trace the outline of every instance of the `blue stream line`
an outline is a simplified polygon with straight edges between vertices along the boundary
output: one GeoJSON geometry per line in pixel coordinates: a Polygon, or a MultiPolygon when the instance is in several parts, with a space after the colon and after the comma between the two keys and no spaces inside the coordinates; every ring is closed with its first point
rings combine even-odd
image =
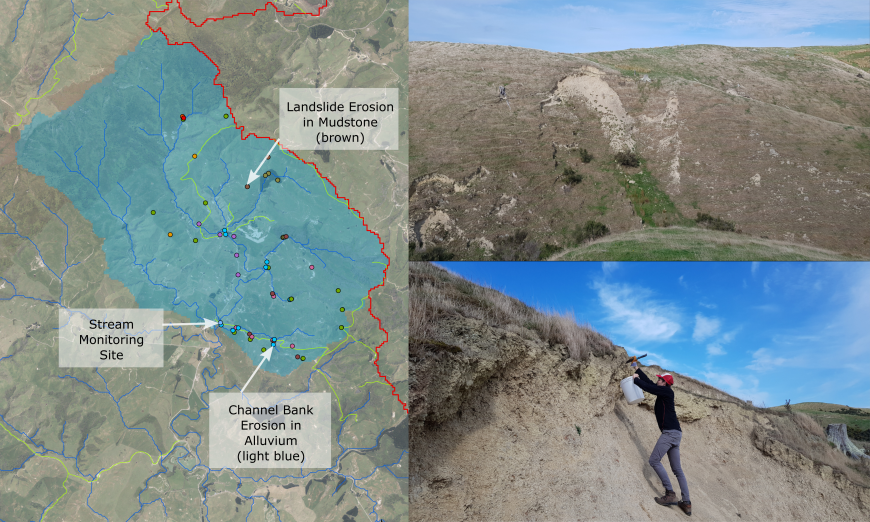
{"type": "Polygon", "coordinates": [[[104,15],[98,18],[92,19],[84,18],[79,15],[75,10],[74,3],[70,0],[72,7],[74,16],[76,16],[80,17],[83,21],[97,21],[101,20],[107,16],[109,15],[113,15],[114,17],[113,13],[107,11],[104,15]]]}
{"type": "MultiPolygon", "coordinates": [[[[67,249],[69,241],[69,227],[59,216],[43,203],[44,207],[57,217],[66,228],[66,241],[64,245],[64,263],[66,267],[59,275],[50,267],[43,257],[37,245],[29,237],[25,236],[18,232],[18,225],[6,211],[7,206],[16,198],[14,192],[11,199],[3,205],[2,212],[14,225],[14,231],[9,233],[0,233],[0,235],[14,235],[29,242],[34,246],[43,265],[59,280],[61,287],[61,291],[56,303],[60,303],[63,295],[63,276],[69,268],[80,263],[70,265],[67,261],[67,249]]],[[[12,297],[1,299],[6,300],[19,296],[15,287],[11,282],[4,278],[0,277],[11,285],[15,293],[12,297]]],[[[48,303],[55,303],[55,301],[49,301],[41,299],[31,298],[48,303]]]]}
{"type": "Polygon", "coordinates": [[[190,116],[199,114],[203,114],[200,112],[194,112],[194,92],[196,88],[202,82],[197,82],[197,83],[191,90],[191,112],[187,115],[190,116]]]}
{"type": "Polygon", "coordinates": [[[9,472],[16,471],[23,468],[27,461],[36,456],[37,455],[31,454],[21,463],[18,467],[9,469],[0,469],[0,472],[9,472]]]}
{"type": "Polygon", "coordinates": [[[6,419],[1,413],[0,416],[0,420],[5,424],[24,437],[37,449],[41,451],[37,455],[43,456],[49,453],[53,453],[57,455],[61,455],[58,452],[48,449],[43,445],[36,443],[34,439],[37,435],[39,430],[31,437],[24,432],[16,428],[9,422],[6,419]]]}
{"type": "Polygon", "coordinates": [[[14,36],[11,42],[9,43],[14,43],[14,42],[17,37],[17,32],[19,25],[19,23],[21,19],[26,11],[27,4],[29,3],[29,0],[26,0],[21,14],[16,21],[16,26],[14,36]]]}
{"type": "Polygon", "coordinates": [[[65,426],[67,422],[65,419],[62,428],[62,432],[60,438],[60,439],[62,443],[62,447],[61,456],[65,458],[66,458],[65,453],[65,442],[64,438],[65,432],[65,426]]]}
{"type": "MultiPolygon", "coordinates": [[[[84,477],[89,477],[93,480],[99,472],[96,474],[90,475],[92,474],[86,474],[79,469],[79,457],[81,452],[85,447],[86,443],[89,438],[89,432],[82,444],[81,448],[77,451],[75,459],[75,466],[78,472],[84,477]]],[[[101,468],[100,472],[103,470],[101,468]]]]}
{"type": "Polygon", "coordinates": [[[206,185],[206,186],[212,194],[213,196],[213,202],[220,212],[223,223],[227,223],[226,217],[222,208],[217,200],[217,195],[211,187],[206,185]]]}
{"type": "Polygon", "coordinates": [[[300,184],[294,178],[287,176],[288,170],[288,168],[285,168],[285,172],[283,176],[282,177],[292,180],[300,188],[309,194],[311,194],[311,192],[300,184]]]}
{"type": "Polygon", "coordinates": [[[86,500],[86,504],[87,506],[92,512],[106,520],[108,522],[109,520],[107,517],[98,512],[92,507],[89,505],[89,501],[91,496],[93,493],[93,482],[89,482],[90,487],[90,491],[86,500]]]}
{"type": "MultiPolygon", "coordinates": [[[[73,32],[63,46],[60,52],[48,68],[44,77],[38,88],[37,95],[39,95],[42,87],[48,75],[51,71],[54,65],[64,52],[71,54],[66,47],[76,32],[73,32]]],[[[77,17],[84,21],[99,21],[109,15],[113,15],[114,14],[108,11],[101,18],[92,19],[84,18],[77,14],[74,7],[74,3],[70,0],[72,7],[73,15],[72,19],[73,23],[73,27],[75,27],[77,17]]],[[[16,24],[16,38],[17,36],[17,22],[16,24]]],[[[25,4],[25,10],[26,8],[26,2],[25,4]]],[[[23,17],[24,12],[22,12],[23,17]]]]}
{"type": "MultiPolygon", "coordinates": [[[[220,186],[218,191],[215,195],[215,197],[219,196],[226,185],[230,182],[231,178],[231,175],[227,164],[222,158],[218,158],[224,165],[226,172],[228,176],[226,181],[220,186]]],[[[225,223],[225,227],[226,225],[229,229],[229,223],[225,223]]]]}
{"type": "Polygon", "coordinates": [[[328,363],[332,361],[335,355],[339,353],[352,344],[356,342],[355,340],[347,343],[338,350],[333,353],[329,360],[322,364],[319,368],[324,373],[331,379],[331,377],[324,368],[328,363]]]}

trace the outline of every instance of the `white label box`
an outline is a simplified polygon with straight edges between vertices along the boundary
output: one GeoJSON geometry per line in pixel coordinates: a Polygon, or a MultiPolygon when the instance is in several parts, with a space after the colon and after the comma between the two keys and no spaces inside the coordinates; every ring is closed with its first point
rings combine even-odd
{"type": "Polygon", "coordinates": [[[399,150],[398,88],[281,88],[279,92],[279,128],[281,145],[291,150],[399,150]]]}
{"type": "Polygon", "coordinates": [[[60,308],[59,313],[59,367],[67,368],[76,367],[164,367],[164,332],[163,319],[164,311],[160,309],[70,309],[60,308]]]}
{"type": "Polygon", "coordinates": [[[331,464],[331,395],[326,393],[209,393],[209,468],[329,468],[331,464]]]}

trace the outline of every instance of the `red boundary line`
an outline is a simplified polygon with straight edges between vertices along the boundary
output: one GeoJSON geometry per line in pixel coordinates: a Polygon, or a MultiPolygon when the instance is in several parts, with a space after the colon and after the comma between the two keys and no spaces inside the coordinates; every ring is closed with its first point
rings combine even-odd
{"type": "MultiPolygon", "coordinates": [[[[159,26],[156,30],[150,24],[150,18],[153,13],[164,13],[169,11],[176,2],[180,14],[190,23],[196,27],[202,27],[206,22],[223,20],[242,15],[248,15],[255,16],[256,12],[267,11],[266,7],[271,6],[278,13],[288,16],[294,16],[298,14],[313,16],[320,16],[320,12],[328,6],[328,1],[318,9],[317,14],[309,13],[293,13],[289,14],[279,9],[269,0],[262,9],[257,9],[249,13],[239,13],[218,18],[206,18],[199,26],[185,14],[177,0],[169,0],[166,5],[166,9],[158,11],[149,11],[145,24],[152,33],[160,32],[166,39],[168,45],[179,45],[190,44],[208,59],[218,70],[213,84],[222,88],[222,95],[227,102],[227,106],[232,116],[235,127],[240,130],[241,139],[245,140],[251,136],[261,139],[273,139],[267,136],[262,137],[252,133],[244,134],[244,125],[238,126],[222,85],[216,80],[221,73],[219,66],[204,52],[192,42],[171,42],[165,32],[159,26]]],[[[334,183],[320,172],[316,164],[307,162],[281,144],[282,148],[307,165],[312,165],[319,176],[333,186],[335,197],[346,201],[349,209],[356,213],[364,223],[365,229],[377,237],[381,246],[381,253],[387,258],[388,262],[383,272],[385,277],[380,284],[370,289],[368,295],[370,303],[368,309],[369,315],[378,322],[378,328],[385,334],[386,339],[375,348],[376,357],[374,361],[378,374],[392,389],[392,395],[396,397],[406,413],[410,413],[406,403],[402,401],[393,384],[385,376],[381,374],[378,362],[380,354],[379,349],[389,341],[389,334],[382,326],[380,319],[373,314],[371,292],[380,287],[384,286],[386,282],[386,274],[391,262],[389,257],[384,250],[385,246],[379,234],[369,228],[360,212],[351,206],[348,198],[340,196],[334,183]]]]}

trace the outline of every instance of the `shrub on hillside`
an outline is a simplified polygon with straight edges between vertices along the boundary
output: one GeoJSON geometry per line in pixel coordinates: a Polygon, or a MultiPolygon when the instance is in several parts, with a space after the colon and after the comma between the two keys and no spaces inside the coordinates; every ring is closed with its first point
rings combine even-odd
{"type": "Polygon", "coordinates": [[[850,415],[865,416],[870,416],[870,413],[864,411],[859,409],[854,408],[848,407],[837,409],[839,410],[833,410],[832,413],[838,413],[850,415]]]}
{"type": "Polygon", "coordinates": [[[579,150],[580,158],[583,163],[590,163],[594,157],[592,154],[587,151],[588,150],[584,148],[579,150]]]}
{"type": "Polygon", "coordinates": [[[713,230],[728,231],[735,232],[735,227],[734,223],[722,219],[705,213],[699,213],[695,220],[700,225],[713,230]]]}
{"type": "Polygon", "coordinates": [[[500,261],[531,261],[538,260],[540,255],[540,248],[536,242],[532,241],[527,241],[528,231],[520,229],[511,234],[504,236],[499,239],[493,252],[493,260],[500,261]]]}
{"type": "Polygon", "coordinates": [[[847,425],[847,433],[850,440],[855,441],[870,441],[870,429],[862,430],[859,428],[847,425]]]}
{"type": "Polygon", "coordinates": [[[431,246],[425,249],[417,250],[415,243],[409,243],[409,260],[414,261],[449,261],[454,258],[454,254],[450,252],[442,246],[431,246]]]}
{"type": "Polygon", "coordinates": [[[620,152],[615,155],[616,162],[620,165],[630,167],[638,167],[640,164],[640,160],[634,152],[629,151],[625,152],[620,152]]]}
{"type": "Polygon", "coordinates": [[[563,250],[561,246],[554,245],[547,243],[541,250],[539,257],[540,260],[545,260],[550,258],[550,257],[563,250]]]}
{"type": "Polygon", "coordinates": [[[583,176],[577,173],[574,168],[569,166],[564,168],[562,176],[563,176],[568,184],[574,185],[582,182],[583,176]]]}
{"type": "Polygon", "coordinates": [[[573,235],[573,238],[576,244],[581,244],[587,241],[590,241],[609,234],[610,232],[609,228],[605,225],[599,222],[590,220],[586,222],[584,226],[576,225],[573,235]]]}

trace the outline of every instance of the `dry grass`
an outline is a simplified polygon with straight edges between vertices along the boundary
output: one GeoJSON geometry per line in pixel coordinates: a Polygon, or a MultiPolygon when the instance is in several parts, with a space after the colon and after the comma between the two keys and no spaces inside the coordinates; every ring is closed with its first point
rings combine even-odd
{"type": "Polygon", "coordinates": [[[801,412],[797,412],[793,414],[793,419],[796,424],[807,432],[821,438],[827,438],[823,428],[809,416],[801,412]]]}
{"type": "Polygon", "coordinates": [[[565,345],[572,359],[582,360],[592,355],[601,355],[618,352],[611,341],[588,326],[577,323],[572,312],[540,312],[520,301],[495,290],[475,284],[429,263],[410,263],[409,336],[414,341],[438,340],[438,321],[443,318],[456,315],[480,320],[492,327],[505,329],[528,339],[538,338],[552,346],[565,345]]]}

